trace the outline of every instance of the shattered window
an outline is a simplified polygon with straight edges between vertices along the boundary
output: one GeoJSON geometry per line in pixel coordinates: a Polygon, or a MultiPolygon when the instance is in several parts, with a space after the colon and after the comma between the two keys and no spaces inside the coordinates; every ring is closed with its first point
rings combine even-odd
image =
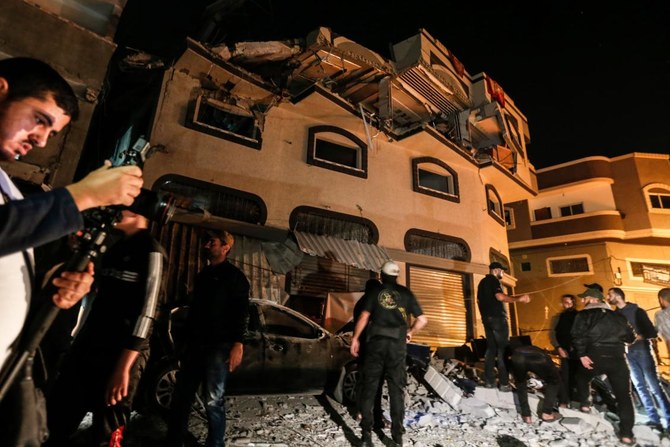
{"type": "Polygon", "coordinates": [[[471,258],[470,250],[468,244],[462,239],[456,237],[434,233],[416,229],[410,229],[405,236],[405,248],[408,252],[421,254],[448,259],[469,262],[471,258]]]}
{"type": "Polygon", "coordinates": [[[261,131],[256,118],[250,110],[231,104],[224,103],[200,96],[190,104],[186,122],[187,127],[210,135],[229,140],[258,149],[261,147],[261,131]]]}
{"type": "Polygon", "coordinates": [[[263,311],[265,322],[264,328],[266,333],[276,335],[303,338],[318,338],[319,335],[314,327],[308,323],[286,312],[271,306],[264,306],[263,311]]]}

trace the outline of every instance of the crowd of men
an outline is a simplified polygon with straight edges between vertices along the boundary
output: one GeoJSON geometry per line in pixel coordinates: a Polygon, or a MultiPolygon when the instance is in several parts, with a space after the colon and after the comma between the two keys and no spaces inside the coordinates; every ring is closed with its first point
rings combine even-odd
{"type": "MultiPolygon", "coordinates": [[[[19,357],[21,369],[0,397],[0,445],[13,446],[67,446],[86,412],[93,412],[92,445],[120,447],[140,379],[149,355],[149,337],[158,306],[164,251],[150,233],[148,218],[124,208],[116,225],[117,239],[95,265],[91,261],[72,272],[62,265],[52,268],[44,289],[37,287],[33,249],[76,232],[83,227],[82,210],[112,205],[129,206],[142,190],[142,170],[137,166],[111,167],[107,164],[74,184],[24,198],[9,176],[0,168],[0,364],[3,374],[19,357]],[[43,345],[48,371],[57,373],[43,384],[46,395],[46,419],[40,410],[43,402],[32,381],[33,351],[25,357],[15,355],[45,307],[67,309],[81,305],[85,319],[65,319],[49,331],[43,345]],[[48,341],[67,340],[66,346],[48,341]],[[70,334],[77,334],[70,346],[70,334]]],[[[670,430],[670,401],[660,381],[652,344],[659,334],[670,347],[670,288],[658,292],[662,309],[651,322],[645,310],[627,301],[623,290],[614,287],[605,292],[595,283],[579,294],[584,308],[577,313],[574,295],[564,295],[555,334],[560,370],[543,350],[532,346],[518,348],[511,354],[511,367],[519,395],[523,421],[532,422],[525,383],[530,371],[546,383],[544,404],[539,417],[547,423],[560,419],[553,405],[565,406],[576,399],[582,412],[591,412],[589,382],[597,375],[606,374],[617,402],[620,441],[633,445],[634,416],[631,383],[647,413],[650,425],[659,431],[670,430]]],[[[243,272],[229,262],[228,257],[235,238],[226,231],[211,233],[202,249],[209,264],[196,275],[185,345],[168,423],[167,446],[182,446],[188,430],[188,416],[199,385],[205,390],[208,428],[207,447],[224,447],[226,377],[242,363],[249,304],[249,283],[243,272]]],[[[412,291],[397,282],[401,268],[390,260],[380,268],[381,281],[371,280],[357,305],[351,354],[361,362],[360,410],[363,446],[372,446],[372,428],[385,428],[379,402],[382,381],[388,384],[393,445],[402,446],[406,373],[406,344],[428,321],[412,291]]],[[[50,137],[63,130],[78,114],[78,100],[68,83],[48,65],[28,57],[0,60],[0,158],[7,162],[21,158],[36,146],[44,147],[50,137]]],[[[501,283],[505,266],[493,261],[476,294],[486,336],[485,386],[511,392],[506,355],[510,343],[506,303],[529,303],[530,295],[508,296],[501,283]]]]}

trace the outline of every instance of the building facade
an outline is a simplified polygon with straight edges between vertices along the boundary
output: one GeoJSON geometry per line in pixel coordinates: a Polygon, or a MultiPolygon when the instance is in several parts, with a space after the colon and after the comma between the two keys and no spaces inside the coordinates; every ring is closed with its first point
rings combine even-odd
{"type": "MultiPolygon", "coordinates": [[[[321,27],[302,40],[282,42],[248,42],[213,49],[191,40],[184,55],[166,72],[150,135],[152,154],[145,164],[145,185],[177,197],[178,209],[171,224],[162,229],[161,238],[171,255],[169,289],[175,300],[186,296],[199,262],[197,255],[203,228],[226,228],[238,236],[232,256],[251,280],[253,296],[288,304],[333,329],[328,317],[337,298],[360,290],[388,257],[403,266],[400,281],[415,291],[430,321],[420,340],[434,346],[455,346],[483,334],[474,302],[475,289],[492,259],[508,263],[505,203],[529,199],[536,194],[534,171],[526,152],[529,136],[527,120],[497,83],[483,73],[471,76],[450,51],[424,31],[392,47],[394,60],[387,60],[360,45],[321,27]]],[[[505,282],[513,288],[515,279],[508,275],[505,282]]]]}
{"type": "Polygon", "coordinates": [[[661,288],[670,286],[670,177],[670,163],[668,154],[634,153],[614,158],[590,157],[538,170],[537,177],[539,192],[535,198],[507,204],[514,224],[507,228],[518,293],[531,293],[532,302],[518,311],[520,332],[530,335],[535,345],[549,347],[553,318],[560,310],[560,296],[581,293],[585,283],[600,283],[604,288],[619,287],[625,292],[627,301],[636,303],[648,312],[651,319],[658,308],[657,292],[661,288]]]}

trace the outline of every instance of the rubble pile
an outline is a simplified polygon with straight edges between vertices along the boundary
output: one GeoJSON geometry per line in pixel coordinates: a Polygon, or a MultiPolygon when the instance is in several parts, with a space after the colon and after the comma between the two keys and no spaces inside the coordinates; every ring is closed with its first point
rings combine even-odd
{"type": "MultiPolygon", "coordinates": [[[[559,447],[620,446],[611,421],[616,418],[611,414],[583,414],[576,410],[560,409],[564,419],[551,423],[540,422],[535,414],[532,424],[523,423],[516,409],[515,393],[477,387],[473,396],[461,398],[456,409],[439,397],[429,387],[409,375],[407,389],[404,445],[410,447],[464,447],[469,446],[537,447],[542,446],[559,447]]],[[[360,430],[354,409],[343,406],[326,396],[247,396],[227,398],[228,418],[227,445],[238,447],[341,447],[360,445],[360,430]]],[[[164,422],[158,417],[136,415],[128,429],[125,445],[129,447],[163,446],[166,429],[164,422]]],[[[639,446],[670,446],[670,439],[661,439],[658,433],[643,425],[636,425],[634,430],[639,446]]],[[[191,445],[204,445],[207,429],[203,415],[196,412],[191,419],[190,430],[194,436],[191,445]]],[[[390,430],[372,435],[375,446],[386,446],[390,440],[390,430]]],[[[529,396],[532,408],[536,408],[541,394],[529,396]]],[[[440,360],[432,365],[440,372],[448,371],[440,360]]],[[[388,397],[384,392],[383,405],[388,419],[388,397]]],[[[449,379],[455,378],[453,371],[449,371],[449,379]]]]}

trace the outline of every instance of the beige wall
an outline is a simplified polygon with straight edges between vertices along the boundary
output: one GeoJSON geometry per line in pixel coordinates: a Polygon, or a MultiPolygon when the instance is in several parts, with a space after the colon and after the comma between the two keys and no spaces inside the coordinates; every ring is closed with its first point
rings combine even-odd
{"type": "MultiPolygon", "coordinates": [[[[297,206],[305,205],[363,217],[372,220],[379,229],[381,246],[403,250],[404,233],[412,227],[462,238],[470,245],[473,262],[488,264],[490,247],[507,254],[507,236],[504,228],[486,213],[485,190],[475,166],[437,140],[423,132],[399,142],[390,142],[382,135],[370,130],[375,137],[368,151],[368,178],[364,179],[306,164],[307,134],[309,127],[316,125],[330,125],[344,128],[363,140],[367,140],[363,121],[320,94],[314,93],[297,104],[283,103],[271,109],[266,116],[262,150],[257,150],[188,129],[183,126],[187,105],[193,92],[199,88],[199,81],[184,73],[175,71],[166,74],[165,95],[159,106],[151,138],[151,143],[165,145],[167,153],[158,153],[145,164],[145,182],[150,186],[163,174],[174,173],[234,188],[259,195],[267,205],[267,224],[286,229],[290,212],[297,206]],[[411,159],[421,156],[437,157],[458,172],[460,203],[454,203],[412,191],[411,159]]],[[[505,185],[495,185],[499,191],[504,191],[505,185]]]]}

